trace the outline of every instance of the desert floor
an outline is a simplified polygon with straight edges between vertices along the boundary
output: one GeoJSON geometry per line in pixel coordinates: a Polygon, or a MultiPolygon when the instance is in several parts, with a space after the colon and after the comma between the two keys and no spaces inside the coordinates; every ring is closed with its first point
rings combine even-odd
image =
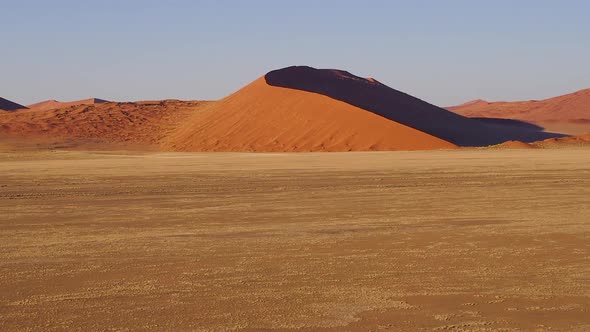
{"type": "Polygon", "coordinates": [[[470,331],[513,330],[590,331],[590,150],[471,150],[425,152],[260,154],[236,153],[134,153],[66,151],[0,152],[0,331],[185,330],[318,330],[333,331],[466,330],[470,331]]]}

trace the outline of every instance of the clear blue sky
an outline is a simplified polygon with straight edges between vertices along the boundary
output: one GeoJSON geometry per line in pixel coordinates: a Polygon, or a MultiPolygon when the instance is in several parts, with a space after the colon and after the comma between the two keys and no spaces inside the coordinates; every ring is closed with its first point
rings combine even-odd
{"type": "Polygon", "coordinates": [[[509,0],[356,1],[342,0],[213,0],[209,1],[83,0],[0,0],[0,96],[25,104],[47,99],[71,100],[92,97],[121,100],[164,99],[215,99],[225,96],[270,70],[292,65],[310,65],[315,67],[344,69],[361,76],[371,76],[395,88],[442,106],[450,105],[477,98],[495,100],[540,99],[590,87],[590,0],[509,0]]]}

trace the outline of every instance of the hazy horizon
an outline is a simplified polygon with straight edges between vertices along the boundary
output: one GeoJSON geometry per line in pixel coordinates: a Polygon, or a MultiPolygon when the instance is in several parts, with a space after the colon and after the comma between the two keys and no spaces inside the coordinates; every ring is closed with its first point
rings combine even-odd
{"type": "Polygon", "coordinates": [[[271,70],[293,65],[343,69],[364,77],[374,77],[385,84],[439,106],[450,106],[474,99],[513,100],[544,99],[590,87],[590,69],[586,64],[590,54],[590,47],[586,40],[590,27],[586,17],[590,4],[584,1],[536,1],[477,3],[466,1],[376,1],[366,4],[350,1],[297,2],[255,1],[103,1],[96,3],[82,3],[74,1],[26,1],[0,3],[0,9],[7,14],[1,23],[0,36],[7,47],[1,56],[0,96],[25,105],[49,99],[73,100],[93,97],[119,101],[157,99],[212,100],[222,98],[271,70]]]}

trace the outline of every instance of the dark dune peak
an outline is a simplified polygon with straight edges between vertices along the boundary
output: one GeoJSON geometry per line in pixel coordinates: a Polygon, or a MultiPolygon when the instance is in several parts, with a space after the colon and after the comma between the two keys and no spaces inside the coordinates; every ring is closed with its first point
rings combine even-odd
{"type": "Polygon", "coordinates": [[[95,104],[98,104],[110,102],[107,100],[96,98],[91,98],[90,101],[95,104]]]}
{"type": "Polygon", "coordinates": [[[461,146],[484,146],[497,144],[511,140],[530,142],[563,135],[543,132],[535,128],[521,126],[517,128],[512,124],[505,125],[501,123],[488,123],[464,117],[431,104],[410,95],[393,89],[373,79],[362,78],[345,71],[330,69],[317,69],[305,66],[294,66],[269,72],[265,77],[266,82],[272,86],[300,90],[320,94],[350,104],[386,118],[432,135],[461,146]]]}
{"type": "Polygon", "coordinates": [[[336,79],[344,84],[351,83],[359,85],[365,84],[371,86],[382,85],[373,78],[364,78],[354,75],[347,71],[334,69],[317,69],[307,66],[293,66],[269,72],[265,77],[268,84],[285,87],[294,87],[303,90],[314,92],[318,90],[324,94],[342,89],[343,85],[334,85],[336,79]]]}
{"type": "Polygon", "coordinates": [[[6,99],[0,97],[0,111],[15,111],[21,109],[25,109],[28,108],[24,106],[6,99]]]}

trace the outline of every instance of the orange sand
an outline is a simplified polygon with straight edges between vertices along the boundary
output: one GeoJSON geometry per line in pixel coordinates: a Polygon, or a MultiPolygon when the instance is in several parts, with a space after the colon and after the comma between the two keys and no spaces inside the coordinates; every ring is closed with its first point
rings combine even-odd
{"type": "Polygon", "coordinates": [[[163,138],[182,121],[208,102],[189,102],[170,100],[153,102],[117,103],[110,102],[90,105],[77,105],[52,110],[34,109],[0,113],[0,132],[4,137],[24,139],[31,142],[52,144],[66,141],[76,145],[83,145],[89,143],[101,143],[106,144],[119,143],[136,148],[142,146],[157,150],[159,142],[163,138]]]}
{"type": "Polygon", "coordinates": [[[585,134],[577,136],[572,136],[557,138],[551,138],[540,141],[530,143],[526,143],[519,141],[510,141],[499,144],[498,145],[490,146],[490,148],[510,149],[528,149],[535,148],[552,149],[569,148],[586,147],[590,147],[590,133],[585,134]]]}
{"type": "Polygon", "coordinates": [[[524,142],[518,141],[508,141],[498,145],[492,146],[492,148],[509,149],[531,149],[535,147],[533,145],[524,142]]]}

